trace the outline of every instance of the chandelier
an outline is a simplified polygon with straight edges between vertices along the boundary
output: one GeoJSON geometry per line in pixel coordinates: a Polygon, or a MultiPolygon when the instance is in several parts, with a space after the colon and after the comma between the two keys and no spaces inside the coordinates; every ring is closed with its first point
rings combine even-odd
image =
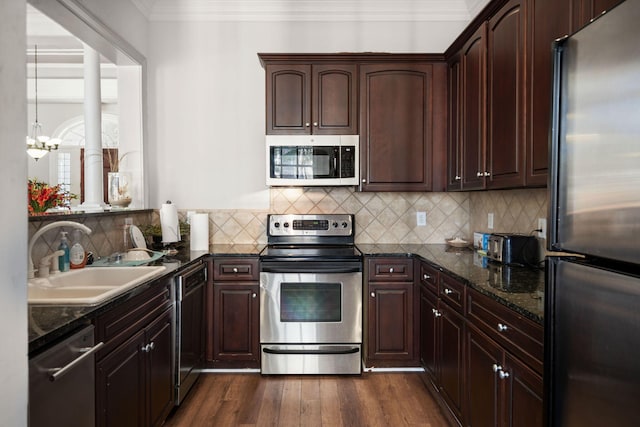
{"type": "Polygon", "coordinates": [[[34,76],[35,92],[35,120],[32,125],[30,134],[26,138],[27,148],[27,152],[33,159],[37,160],[45,156],[49,152],[53,150],[57,150],[61,141],[57,138],[51,138],[42,134],[42,127],[38,119],[38,100],[37,77],[37,44],[34,47],[34,68],[35,72],[34,76]]]}

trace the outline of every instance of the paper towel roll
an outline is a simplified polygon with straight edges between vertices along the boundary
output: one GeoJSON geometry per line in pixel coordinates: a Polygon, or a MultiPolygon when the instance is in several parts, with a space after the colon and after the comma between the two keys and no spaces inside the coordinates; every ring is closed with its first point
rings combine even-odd
{"type": "Polygon", "coordinates": [[[190,250],[195,251],[209,251],[209,215],[206,213],[196,213],[190,216],[190,250]]]}
{"type": "Polygon", "coordinates": [[[171,203],[167,203],[162,205],[160,211],[160,218],[162,234],[162,243],[170,243],[180,241],[178,216],[177,207],[171,203]]]}

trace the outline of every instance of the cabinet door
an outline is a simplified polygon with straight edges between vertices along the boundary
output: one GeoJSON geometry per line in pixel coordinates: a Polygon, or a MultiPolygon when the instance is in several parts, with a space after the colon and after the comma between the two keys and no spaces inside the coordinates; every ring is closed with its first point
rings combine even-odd
{"type": "Polygon", "coordinates": [[[266,73],[266,134],[311,134],[311,65],[306,64],[296,65],[280,65],[269,64],[265,65],[266,73]]]}
{"type": "Polygon", "coordinates": [[[543,381],[541,376],[529,368],[516,358],[507,353],[505,356],[504,373],[509,375],[502,380],[506,382],[505,387],[505,395],[502,400],[503,406],[503,418],[505,426],[514,427],[541,427],[544,425],[543,420],[543,381]]]}
{"type": "Polygon", "coordinates": [[[461,189],[462,181],[462,152],[461,123],[462,95],[461,64],[460,55],[456,54],[448,63],[448,80],[449,94],[448,117],[449,121],[448,134],[448,146],[447,157],[448,161],[447,184],[447,190],[452,191],[461,189]]]}
{"type": "Polygon", "coordinates": [[[464,357],[465,323],[464,318],[456,313],[454,309],[440,301],[438,311],[441,316],[438,316],[440,341],[439,370],[440,389],[442,394],[450,408],[459,420],[463,419],[464,392],[464,357]]]}
{"type": "Polygon", "coordinates": [[[312,134],[330,134],[339,135],[358,134],[357,119],[357,65],[351,64],[334,65],[330,64],[313,64],[312,69],[312,134]]]}
{"type": "MultiPolygon", "coordinates": [[[[433,162],[434,134],[440,135],[440,131],[434,131],[434,124],[443,129],[444,138],[438,138],[438,143],[445,147],[446,135],[446,120],[433,124],[434,109],[446,112],[446,96],[434,96],[434,64],[367,64],[360,67],[360,136],[362,191],[431,191],[432,187],[433,163],[443,169],[444,153],[442,162],[433,162]]],[[[446,95],[446,65],[440,64],[443,68],[442,79],[438,79],[438,84],[443,86],[446,95]]]]}
{"type": "Polygon", "coordinates": [[[486,24],[482,24],[464,45],[461,53],[462,107],[461,125],[462,153],[461,167],[462,173],[462,189],[466,190],[483,188],[485,180],[484,176],[485,168],[484,152],[485,148],[485,114],[486,110],[485,101],[486,81],[485,77],[486,61],[486,24]]]}
{"type": "Polygon", "coordinates": [[[499,408],[499,376],[494,372],[493,365],[502,366],[503,351],[497,344],[483,334],[468,325],[466,334],[467,360],[466,364],[467,408],[465,425],[476,427],[497,427],[500,417],[499,408]]]}
{"type": "Polygon", "coordinates": [[[367,357],[369,361],[374,361],[373,365],[384,365],[403,366],[411,366],[416,364],[414,353],[414,343],[418,340],[414,338],[413,289],[413,283],[407,282],[399,282],[397,283],[369,283],[368,310],[368,348],[367,357]]]}
{"type": "Polygon", "coordinates": [[[569,1],[546,0],[530,0],[529,21],[530,36],[527,62],[530,71],[528,103],[529,107],[529,116],[527,133],[526,168],[526,186],[546,185],[548,168],[548,146],[551,109],[552,77],[552,62],[551,47],[554,40],[571,32],[571,5],[569,1]]]}
{"type": "Polygon", "coordinates": [[[145,331],[140,331],[110,353],[96,364],[96,398],[97,426],[102,427],[110,426],[125,427],[145,426],[146,422],[145,383],[145,353],[142,349],[146,346],[145,331]]]}
{"type": "Polygon", "coordinates": [[[487,116],[487,163],[488,173],[487,188],[499,188],[520,187],[524,186],[525,168],[524,114],[525,110],[525,38],[526,34],[525,5],[521,0],[510,0],[489,20],[488,29],[487,81],[488,85],[487,99],[488,103],[487,116]]]}
{"type": "Polygon", "coordinates": [[[173,350],[172,329],[173,310],[169,309],[146,329],[147,343],[145,349],[147,356],[147,378],[149,413],[148,419],[151,426],[162,425],[166,417],[174,406],[174,383],[172,359],[173,350]]]}
{"type": "Polygon", "coordinates": [[[214,366],[221,367],[254,368],[259,367],[259,285],[252,283],[214,283],[214,366]]]}
{"type": "Polygon", "coordinates": [[[420,356],[421,364],[425,371],[430,377],[432,381],[437,382],[437,376],[436,367],[437,361],[438,348],[437,333],[438,318],[437,303],[437,296],[423,286],[420,286],[420,356]]]}

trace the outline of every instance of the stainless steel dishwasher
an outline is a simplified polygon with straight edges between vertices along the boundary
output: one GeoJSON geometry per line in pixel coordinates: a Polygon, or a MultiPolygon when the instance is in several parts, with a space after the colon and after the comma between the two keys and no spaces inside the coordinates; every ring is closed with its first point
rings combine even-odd
{"type": "Polygon", "coordinates": [[[90,427],[95,425],[95,367],[94,355],[97,350],[103,346],[102,341],[94,346],[94,326],[87,326],[29,361],[29,427],[47,426],[84,427],[90,427]]]}
{"type": "Polygon", "coordinates": [[[176,284],[176,323],[175,327],[176,335],[176,386],[175,405],[180,404],[197,379],[204,365],[205,353],[205,287],[207,280],[207,263],[202,261],[178,274],[176,284]]]}

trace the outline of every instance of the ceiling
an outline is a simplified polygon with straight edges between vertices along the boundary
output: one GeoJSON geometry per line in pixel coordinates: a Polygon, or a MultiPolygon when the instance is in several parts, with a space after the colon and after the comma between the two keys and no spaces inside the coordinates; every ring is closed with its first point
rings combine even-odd
{"type": "Polygon", "coordinates": [[[150,21],[325,21],[407,21],[411,22],[458,21],[470,22],[490,0],[130,0],[150,21]]]}

